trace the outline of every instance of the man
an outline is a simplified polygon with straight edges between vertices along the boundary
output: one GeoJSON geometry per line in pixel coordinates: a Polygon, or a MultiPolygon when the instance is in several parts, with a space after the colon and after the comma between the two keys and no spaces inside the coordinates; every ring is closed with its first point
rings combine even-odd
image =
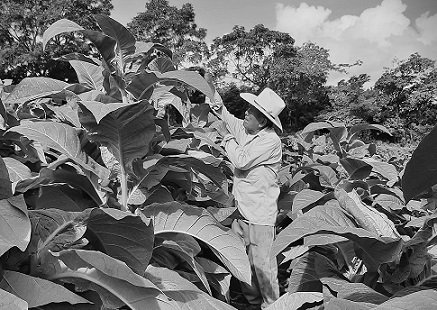
{"type": "Polygon", "coordinates": [[[222,144],[231,163],[235,166],[233,191],[238,209],[244,220],[234,220],[232,226],[233,230],[242,236],[246,242],[248,254],[252,269],[252,286],[242,284],[242,291],[248,301],[255,308],[264,308],[275,301],[279,296],[279,290],[276,258],[270,256],[271,248],[275,235],[275,223],[277,215],[277,201],[280,191],[277,179],[282,157],[281,141],[275,130],[282,131],[282,126],[278,116],[285,106],[284,102],[273,90],[266,88],[258,96],[248,93],[239,94],[243,99],[250,103],[250,108],[246,111],[244,120],[238,119],[228,112],[217,92],[215,94],[214,102],[207,101],[215,113],[223,122],[215,128],[223,138],[222,144]]]}

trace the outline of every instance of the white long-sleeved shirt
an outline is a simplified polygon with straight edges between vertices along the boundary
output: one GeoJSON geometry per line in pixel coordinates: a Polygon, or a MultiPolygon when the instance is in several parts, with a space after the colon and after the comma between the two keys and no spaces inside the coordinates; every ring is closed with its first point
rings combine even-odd
{"type": "Polygon", "coordinates": [[[277,201],[280,191],[278,183],[278,173],[282,158],[282,148],[280,139],[274,130],[266,128],[254,135],[246,133],[242,120],[235,117],[227,111],[223,105],[221,113],[222,120],[225,122],[230,133],[223,138],[222,145],[225,149],[229,159],[235,167],[233,193],[235,197],[239,211],[250,223],[257,224],[274,226],[278,212],[277,207],[277,201]]]}

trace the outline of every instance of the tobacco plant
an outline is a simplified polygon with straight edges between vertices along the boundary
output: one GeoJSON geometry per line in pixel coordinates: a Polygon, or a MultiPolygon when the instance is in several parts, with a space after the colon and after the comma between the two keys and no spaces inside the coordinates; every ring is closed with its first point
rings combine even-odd
{"type": "Polygon", "coordinates": [[[195,89],[211,97],[213,92],[207,82],[196,72],[179,70],[172,63],[172,52],[162,45],[148,42],[139,42],[119,23],[106,16],[99,15],[94,17],[101,31],[86,30],[70,20],[57,21],[47,29],[43,36],[44,49],[56,37],[67,33],[87,38],[98,58],[75,53],[64,55],[57,61],[67,61],[76,71],[79,83],[75,84],[43,77],[30,77],[3,91],[0,107],[0,247],[1,265],[0,292],[2,304],[10,309],[67,309],[71,308],[90,309],[206,309],[234,309],[228,303],[231,276],[250,283],[249,263],[242,240],[219,222],[232,210],[226,203],[231,199],[228,189],[229,168],[222,158],[216,157],[223,151],[212,142],[215,138],[213,131],[187,124],[201,121],[203,107],[191,109],[186,89],[195,89]],[[174,105],[184,118],[185,128],[171,128],[161,113],[167,104],[174,105]]]}
{"type": "Polygon", "coordinates": [[[279,232],[274,244],[273,255],[277,255],[280,262],[288,268],[289,274],[286,293],[268,309],[310,308],[315,309],[432,309],[437,299],[436,284],[436,240],[437,216],[435,210],[435,186],[437,182],[435,153],[437,142],[437,127],[423,140],[404,169],[399,172],[393,164],[380,161],[376,147],[360,140],[358,134],[360,130],[372,129],[387,132],[383,126],[362,124],[347,128],[339,123],[321,122],[310,124],[293,138],[284,140],[285,161],[289,163],[281,170],[282,191],[279,202],[282,214],[278,228],[279,232]]]}

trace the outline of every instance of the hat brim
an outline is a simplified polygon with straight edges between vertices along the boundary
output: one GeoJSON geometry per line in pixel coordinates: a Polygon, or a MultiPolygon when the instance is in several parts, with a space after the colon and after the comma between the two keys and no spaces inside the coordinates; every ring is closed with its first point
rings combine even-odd
{"type": "Polygon", "coordinates": [[[240,93],[240,97],[242,98],[253,106],[259,111],[273,123],[280,131],[281,132],[283,132],[282,125],[280,120],[278,116],[273,116],[269,113],[260,105],[256,102],[256,100],[257,96],[253,94],[249,93],[240,93]]]}

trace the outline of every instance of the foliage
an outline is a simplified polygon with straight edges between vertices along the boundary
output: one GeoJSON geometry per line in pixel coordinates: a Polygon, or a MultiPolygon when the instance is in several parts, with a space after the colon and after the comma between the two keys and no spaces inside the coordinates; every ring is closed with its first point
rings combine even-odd
{"type": "Polygon", "coordinates": [[[384,125],[393,133],[392,141],[405,145],[417,145],[423,135],[429,132],[435,123],[436,111],[435,105],[436,91],[436,70],[435,61],[421,56],[415,52],[407,60],[397,61],[393,68],[388,68],[371,89],[363,89],[363,85],[368,81],[369,77],[365,74],[353,77],[346,81],[340,81],[337,86],[330,88],[330,95],[331,108],[321,114],[324,119],[336,120],[347,119],[350,124],[362,121],[384,125]]]}
{"type": "Polygon", "coordinates": [[[55,61],[55,58],[68,53],[78,51],[85,54],[89,54],[93,52],[81,36],[73,35],[65,35],[57,37],[45,53],[41,47],[41,38],[44,31],[58,19],[65,18],[90,28],[95,27],[93,21],[87,17],[91,14],[108,14],[113,7],[110,0],[99,1],[91,0],[70,1],[66,0],[42,1],[30,0],[3,0],[0,5],[0,79],[12,79],[16,83],[29,76],[46,76],[57,79],[73,82],[77,81],[74,71],[68,63],[55,61]]]}
{"type": "Polygon", "coordinates": [[[294,138],[285,140],[284,159],[288,163],[279,174],[282,184],[279,205],[281,209],[278,225],[280,231],[275,241],[273,252],[279,256],[281,263],[289,266],[288,292],[267,309],[285,309],[296,302],[319,309],[378,309],[427,308],[437,297],[435,283],[435,231],[436,227],[435,200],[435,156],[431,156],[436,141],[434,131],[426,137],[415,151],[402,177],[395,165],[380,161],[375,145],[365,143],[357,138],[360,131],[371,129],[388,133],[386,128],[380,125],[368,125],[358,124],[348,128],[340,123],[326,121],[310,124],[294,138]]]}
{"type": "Polygon", "coordinates": [[[138,13],[128,25],[128,29],[133,33],[136,39],[158,43],[162,44],[174,51],[174,63],[179,64],[182,62],[187,62],[197,64],[201,62],[208,53],[208,48],[204,40],[206,36],[206,29],[202,28],[198,28],[195,22],[195,13],[193,7],[190,3],[184,3],[180,9],[174,6],[170,6],[168,0],[153,0],[146,3],[144,12],[138,13]]]}
{"type": "Polygon", "coordinates": [[[193,88],[212,98],[211,86],[196,72],[176,70],[171,61],[172,52],[161,44],[138,41],[120,24],[105,15],[95,15],[95,19],[101,30],[87,30],[70,20],[62,19],[51,25],[42,36],[45,47],[60,36],[74,32],[87,37],[100,53],[101,60],[78,53],[67,54],[59,60],[69,62],[75,70],[79,83],[72,84],[46,77],[25,78],[13,88],[3,88],[0,116],[1,123],[0,154],[0,219],[1,293],[4,301],[19,309],[65,307],[152,309],[199,309],[200,305],[218,309],[234,309],[223,301],[229,301],[230,275],[250,284],[250,268],[243,241],[221,223],[229,200],[228,186],[229,166],[218,156],[222,150],[214,144],[214,132],[203,128],[206,123],[194,107],[191,112],[186,87],[193,88]],[[173,104],[193,124],[188,128],[170,128],[165,119],[158,117],[160,106],[173,104]]]}

